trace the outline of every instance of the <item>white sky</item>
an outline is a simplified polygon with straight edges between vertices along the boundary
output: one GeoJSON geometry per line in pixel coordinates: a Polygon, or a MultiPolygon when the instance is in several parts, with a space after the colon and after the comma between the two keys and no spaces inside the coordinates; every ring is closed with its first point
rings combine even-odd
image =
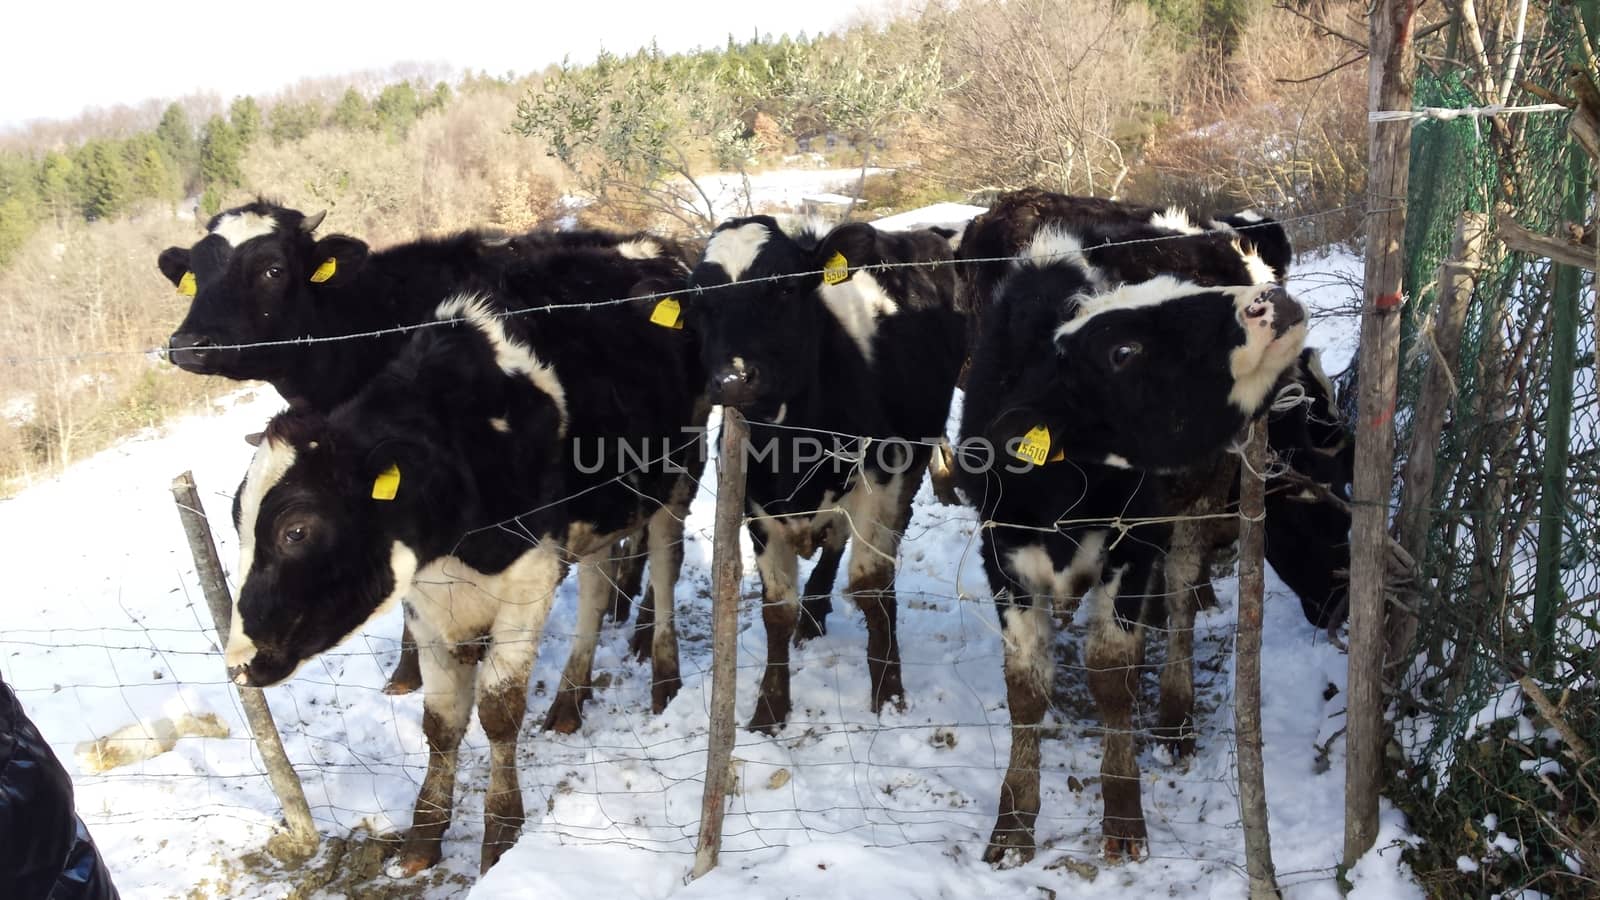
{"type": "Polygon", "coordinates": [[[337,0],[164,0],[153,2],[47,1],[8,3],[0,24],[8,36],[0,50],[0,127],[40,118],[69,118],[87,108],[209,92],[227,99],[240,94],[268,95],[303,78],[385,68],[399,62],[442,62],[459,69],[530,72],[569,55],[576,60],[590,58],[599,48],[625,53],[655,40],[665,51],[722,44],[730,32],[743,40],[755,29],[774,34],[825,31],[845,22],[865,0],[642,2],[635,0],[559,0],[555,3],[448,0],[424,5],[399,2],[374,4],[337,0]]]}

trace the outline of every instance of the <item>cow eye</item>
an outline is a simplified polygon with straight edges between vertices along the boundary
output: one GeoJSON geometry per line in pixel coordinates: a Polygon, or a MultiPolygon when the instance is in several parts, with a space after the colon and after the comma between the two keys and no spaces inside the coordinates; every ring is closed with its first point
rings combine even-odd
{"type": "Polygon", "coordinates": [[[282,277],[284,271],[282,267],[276,266],[270,266],[263,271],[263,277],[269,279],[276,279],[282,277]]]}
{"type": "Polygon", "coordinates": [[[309,529],[303,524],[299,523],[294,523],[284,528],[281,533],[281,542],[290,545],[300,543],[305,540],[309,529]]]}
{"type": "Polygon", "coordinates": [[[1126,367],[1130,362],[1142,352],[1142,345],[1136,342],[1125,342],[1115,346],[1110,350],[1109,359],[1112,368],[1119,371],[1126,367]]]}

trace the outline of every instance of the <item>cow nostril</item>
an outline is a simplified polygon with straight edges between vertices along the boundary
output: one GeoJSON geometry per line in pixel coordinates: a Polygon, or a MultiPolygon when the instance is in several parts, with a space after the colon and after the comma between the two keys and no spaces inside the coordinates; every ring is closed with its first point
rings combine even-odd
{"type": "Polygon", "coordinates": [[[1260,318],[1266,314],[1269,308],[1268,304],[1258,301],[1252,303],[1246,308],[1245,313],[1246,317],[1252,319],[1260,318]]]}

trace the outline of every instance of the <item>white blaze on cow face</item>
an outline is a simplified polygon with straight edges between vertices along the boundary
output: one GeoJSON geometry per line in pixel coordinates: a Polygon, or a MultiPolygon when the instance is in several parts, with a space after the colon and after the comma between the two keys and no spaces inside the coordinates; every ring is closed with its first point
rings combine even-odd
{"type": "Polygon", "coordinates": [[[476,328],[488,339],[495,353],[497,365],[506,373],[526,377],[537,389],[551,397],[560,415],[561,426],[560,433],[564,437],[568,419],[565,391],[553,368],[539,359],[532,350],[509,336],[502,321],[488,305],[484,298],[476,296],[459,296],[441,303],[434,316],[440,320],[463,319],[476,328]]]}
{"type": "Polygon", "coordinates": [[[894,315],[900,308],[883,289],[879,282],[866,272],[856,272],[850,279],[835,285],[821,284],[819,294],[824,305],[859,348],[864,358],[871,362],[873,358],[873,343],[880,318],[894,315]]]}
{"type": "Polygon", "coordinates": [[[1081,299],[1074,317],[1056,330],[1056,338],[1068,337],[1080,330],[1095,316],[1107,312],[1153,306],[1193,293],[1210,292],[1228,292],[1227,288],[1206,288],[1169,276],[1162,275],[1143,282],[1120,286],[1112,290],[1081,299]]]}
{"type": "Polygon", "coordinates": [[[229,668],[247,665],[255,654],[255,644],[244,632],[238,602],[250,575],[255,555],[256,527],[261,504],[269,491],[278,484],[295,462],[296,450],[291,444],[269,437],[263,439],[251,462],[240,497],[240,519],[239,523],[240,561],[236,575],[238,583],[233,600],[231,624],[225,659],[229,668]]]}
{"type": "Polygon", "coordinates": [[[1261,407],[1280,375],[1297,361],[1308,327],[1303,319],[1278,336],[1275,327],[1276,307],[1267,296],[1269,292],[1282,290],[1275,285],[1258,285],[1246,288],[1234,288],[1223,291],[1233,296],[1236,317],[1245,334],[1245,341],[1229,353],[1229,366],[1234,382],[1228,401],[1247,415],[1252,415],[1261,407]]]}
{"type": "Polygon", "coordinates": [[[210,233],[222,237],[231,246],[236,248],[254,238],[271,234],[277,229],[278,223],[275,217],[252,212],[237,212],[222,216],[210,233]]]}
{"type": "Polygon", "coordinates": [[[748,223],[735,228],[725,229],[715,233],[707,246],[703,261],[716,264],[722,267],[730,282],[737,282],[751,266],[770,237],[770,230],[760,223],[748,223]]]}

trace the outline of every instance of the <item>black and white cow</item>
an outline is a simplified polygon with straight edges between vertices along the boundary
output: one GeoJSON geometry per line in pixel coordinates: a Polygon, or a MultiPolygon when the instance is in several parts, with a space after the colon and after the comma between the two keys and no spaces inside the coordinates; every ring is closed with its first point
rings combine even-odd
{"type": "MultiPolygon", "coordinates": [[[[373,252],[362,240],[342,234],[314,235],[325,214],[307,216],[294,209],[261,200],[220,213],[208,222],[205,236],[190,248],[172,247],[159,254],[158,267],[192,301],[184,320],[169,340],[168,357],[187,372],[269,382],[294,408],[326,412],[352,395],[397,354],[409,335],[393,329],[427,320],[442,300],[456,293],[493,290],[510,267],[551,248],[609,247],[630,258],[666,257],[688,263],[679,246],[647,235],[593,231],[541,232],[508,236],[473,230],[403,243],[373,252]],[[296,339],[334,337],[377,331],[390,332],[361,340],[295,344],[296,339]]],[[[421,684],[415,648],[409,633],[403,636],[401,657],[384,690],[405,694],[421,684]]],[[[619,581],[637,585],[641,554],[634,552],[619,581]]]]}
{"type": "MultiPolygon", "coordinates": [[[[683,522],[703,457],[704,379],[691,337],[648,322],[652,303],[514,314],[550,302],[542,292],[457,297],[438,306],[434,319],[457,324],[418,330],[378,374],[332,412],[288,411],[271,421],[247,475],[239,506],[242,576],[226,656],[238,684],[274,685],[403,598],[421,644],[428,766],[399,864],[409,874],[436,863],[452,813],[457,749],[474,705],[492,747],[482,861],[486,869],[516,839],[524,819],[515,752],[533,661],[555,591],[570,564],[579,563],[580,619],[598,624],[615,567],[617,540],[648,519],[651,578],[658,598],[657,623],[670,636],[673,585],[681,563],[683,522]]],[[[681,284],[676,266],[660,259],[618,265],[615,251],[569,250],[556,253],[531,281],[561,273],[612,296],[632,296],[681,284]]],[[[656,648],[658,687],[676,689],[675,642],[656,648]]]]}
{"type": "Polygon", "coordinates": [[[942,435],[965,344],[965,318],[956,310],[956,280],[950,265],[896,266],[951,260],[948,241],[934,232],[881,233],[866,224],[846,224],[822,236],[810,230],[787,234],[769,216],[734,219],[717,227],[693,276],[685,320],[700,340],[713,400],[739,409],[751,423],[746,502],[762,585],[768,660],[750,728],[773,733],[783,726],[791,710],[788,658],[799,615],[798,559],[825,543],[835,552],[852,540],[846,587],[866,616],[872,708],[903,697],[894,588],[897,549],[933,441],[942,435]]]}
{"type": "Polygon", "coordinates": [[[1307,620],[1320,628],[1336,628],[1346,617],[1348,609],[1349,534],[1352,522],[1348,506],[1354,471],[1354,439],[1338,407],[1332,382],[1323,370],[1319,353],[1309,347],[1300,355],[1292,383],[1303,400],[1269,416],[1269,444],[1279,464],[1287,470],[1268,479],[1266,499],[1265,543],[1267,559],[1281,580],[1299,597],[1307,620]]]}
{"type": "Polygon", "coordinates": [[[1200,572],[1201,548],[1195,538],[1175,543],[1172,517],[1195,514],[1197,496],[1223,507],[1227,481],[1217,479],[1218,457],[1245,424],[1264,412],[1299,353],[1305,332],[1304,312],[1273,279],[1270,265],[1224,230],[1181,227],[1164,212],[1032,191],[1007,196],[970,225],[960,255],[974,259],[1020,254],[1020,263],[975,263],[969,271],[982,321],[964,401],[958,474],[983,519],[983,560],[1002,623],[1008,703],[1013,722],[1011,758],[986,859],[1031,858],[1039,803],[1040,723],[1053,682],[1052,613],[1055,606],[1089,602],[1088,681],[1106,730],[1101,770],[1106,854],[1138,856],[1145,838],[1131,714],[1142,656],[1145,600],[1170,597],[1168,665],[1162,671],[1161,735],[1177,752],[1192,744],[1192,606],[1186,599],[1200,572]]]}

